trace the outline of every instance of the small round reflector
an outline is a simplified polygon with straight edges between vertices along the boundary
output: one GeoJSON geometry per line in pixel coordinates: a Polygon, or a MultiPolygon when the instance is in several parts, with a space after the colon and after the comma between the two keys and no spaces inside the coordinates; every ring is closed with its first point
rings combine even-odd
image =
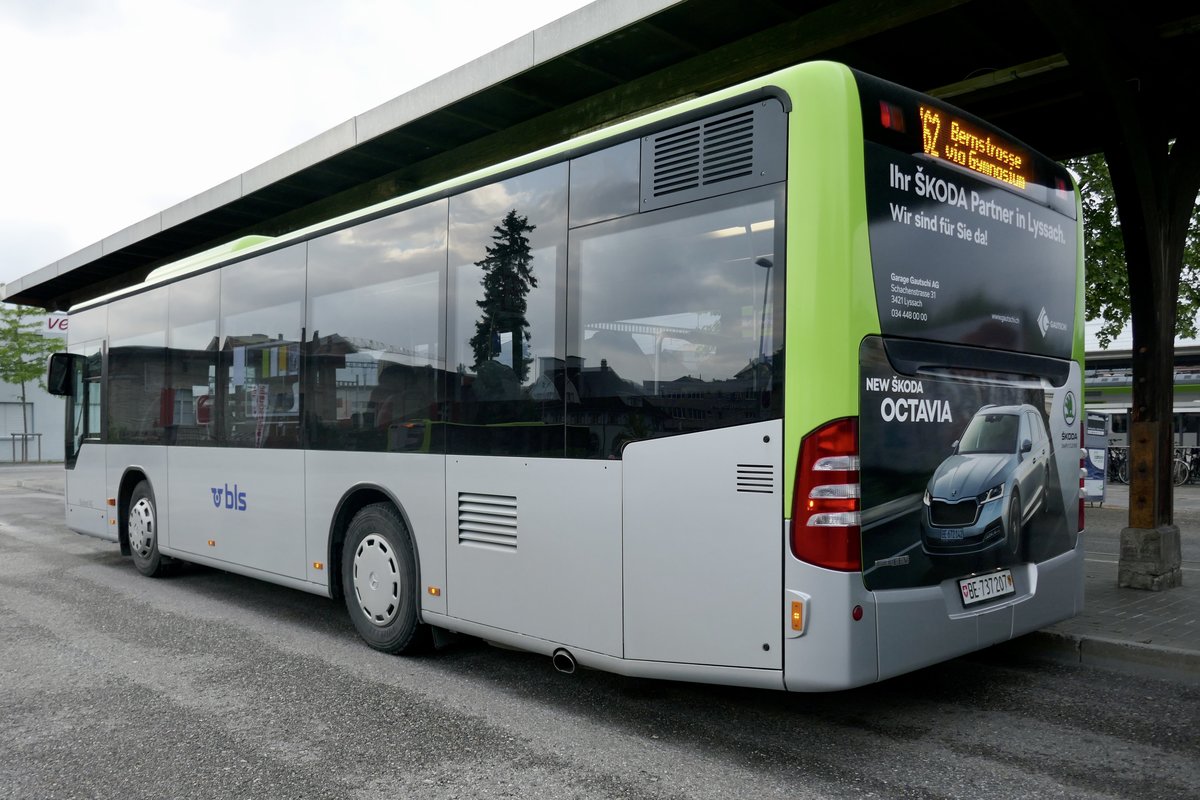
{"type": "Polygon", "coordinates": [[[852,619],[855,621],[860,621],[863,616],[863,609],[861,605],[856,605],[852,610],[852,619]]]}

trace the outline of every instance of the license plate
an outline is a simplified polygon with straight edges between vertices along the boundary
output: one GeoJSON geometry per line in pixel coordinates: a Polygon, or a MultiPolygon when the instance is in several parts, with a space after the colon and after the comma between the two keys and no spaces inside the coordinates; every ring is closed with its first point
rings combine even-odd
{"type": "Polygon", "coordinates": [[[940,535],[943,540],[962,540],[964,537],[964,531],[960,528],[946,528],[939,531],[940,535]]]}
{"type": "Polygon", "coordinates": [[[1006,569],[989,574],[960,579],[959,583],[962,600],[964,607],[1015,593],[1015,587],[1010,570],[1006,569]]]}

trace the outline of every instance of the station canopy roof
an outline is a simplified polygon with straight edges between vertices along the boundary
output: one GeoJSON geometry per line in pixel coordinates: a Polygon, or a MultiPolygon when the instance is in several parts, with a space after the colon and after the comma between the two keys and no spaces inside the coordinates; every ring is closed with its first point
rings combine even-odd
{"type": "MultiPolygon", "coordinates": [[[[1057,0],[1031,0],[1006,4],[976,0],[916,0],[912,2],[760,0],[600,0],[361,115],[265,163],[8,284],[6,300],[55,310],[139,282],[155,267],[248,234],[279,235],[660,106],[803,61],[828,58],[945,99],[988,120],[1055,159],[1100,151],[1105,128],[1119,123],[1085,94],[1085,77],[1063,55],[1063,6],[1047,11],[1057,0]]],[[[1180,100],[1162,105],[1163,125],[1170,132],[1192,118],[1200,40],[1200,11],[1193,2],[1146,1],[1127,8],[1111,27],[1128,24],[1130,38],[1152,52],[1158,74],[1171,76],[1171,85],[1157,88],[1161,96],[1180,100]]],[[[1081,37],[1095,31],[1086,2],[1066,3],[1079,20],[1081,37]]]]}

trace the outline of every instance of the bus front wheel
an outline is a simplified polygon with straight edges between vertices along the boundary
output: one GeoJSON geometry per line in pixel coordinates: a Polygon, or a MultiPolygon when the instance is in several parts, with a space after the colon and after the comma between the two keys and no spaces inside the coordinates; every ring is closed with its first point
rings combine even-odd
{"type": "Polygon", "coordinates": [[[172,560],[160,554],[158,547],[158,531],[156,507],[153,494],[147,481],[142,480],[134,488],[130,496],[126,521],[126,530],[133,562],[140,573],[149,577],[163,577],[169,570],[172,560]]]}
{"type": "Polygon", "coordinates": [[[342,553],[342,581],[347,609],[358,633],[372,648],[389,653],[410,653],[422,650],[431,639],[428,627],[420,622],[417,585],[418,571],[415,552],[409,532],[395,509],[387,503],[376,503],[362,508],[353,518],[347,531],[342,553]]]}

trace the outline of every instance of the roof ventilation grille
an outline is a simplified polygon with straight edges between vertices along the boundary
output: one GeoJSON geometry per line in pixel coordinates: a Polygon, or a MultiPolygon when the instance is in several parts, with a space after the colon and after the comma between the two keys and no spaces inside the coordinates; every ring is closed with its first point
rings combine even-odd
{"type": "Polygon", "coordinates": [[[784,178],[785,117],[779,102],[770,100],[729,111],[644,137],[642,159],[642,210],[651,210],[777,181],[784,178]]]}

